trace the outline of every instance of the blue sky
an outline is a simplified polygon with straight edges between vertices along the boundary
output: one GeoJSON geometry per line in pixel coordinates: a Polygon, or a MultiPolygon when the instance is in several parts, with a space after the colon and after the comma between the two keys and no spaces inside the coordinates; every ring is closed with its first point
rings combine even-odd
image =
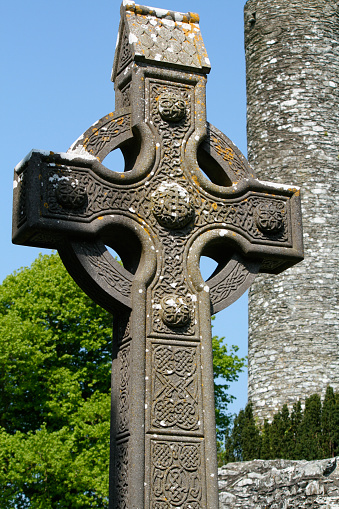
{"type": "MultiPolygon", "coordinates": [[[[2,6],[1,47],[3,51],[1,109],[2,116],[1,135],[2,146],[1,171],[3,192],[0,207],[2,248],[0,254],[0,280],[20,267],[30,265],[39,253],[39,249],[12,245],[11,240],[12,193],[13,168],[32,148],[56,151],[66,151],[73,141],[95,121],[114,109],[114,92],[110,77],[120,16],[120,0],[101,0],[94,2],[87,0],[61,0],[49,2],[38,0],[11,0],[2,6]]],[[[183,12],[192,11],[200,14],[200,26],[212,67],[207,86],[207,119],[222,131],[246,154],[246,103],[243,31],[243,14],[244,0],[153,0],[150,5],[183,12]]],[[[218,314],[214,324],[213,333],[226,337],[227,343],[239,345],[241,355],[247,355],[247,298],[244,296],[234,304],[218,314]]],[[[243,373],[238,383],[232,385],[231,392],[237,399],[230,410],[236,412],[245,406],[247,398],[247,376],[243,373]]]]}

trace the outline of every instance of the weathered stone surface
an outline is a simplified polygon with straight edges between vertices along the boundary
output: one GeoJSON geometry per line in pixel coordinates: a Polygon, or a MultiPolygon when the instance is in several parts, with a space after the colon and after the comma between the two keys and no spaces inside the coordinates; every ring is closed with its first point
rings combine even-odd
{"type": "Polygon", "coordinates": [[[218,470],[219,492],[219,509],[311,509],[339,509],[339,470],[336,458],[317,461],[266,460],[258,460],[228,464],[218,470]]]}
{"type": "Polygon", "coordinates": [[[285,272],[279,280],[260,275],[251,288],[249,302],[249,398],[253,404],[255,414],[261,418],[269,417],[286,402],[291,406],[293,402],[316,392],[323,395],[328,384],[339,391],[339,284],[338,276],[339,238],[338,232],[339,206],[338,198],[339,182],[339,21],[337,0],[248,0],[245,9],[245,37],[247,72],[248,121],[248,156],[259,177],[265,179],[269,176],[279,182],[293,181],[302,186],[302,199],[305,259],[301,264],[285,272]]]}

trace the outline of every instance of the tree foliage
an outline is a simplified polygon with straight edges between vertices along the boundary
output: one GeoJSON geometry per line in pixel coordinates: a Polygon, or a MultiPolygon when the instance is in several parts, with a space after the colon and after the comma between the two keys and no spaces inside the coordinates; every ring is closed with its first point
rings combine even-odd
{"type": "MultiPolygon", "coordinates": [[[[0,288],[0,503],[1,509],[108,508],[108,483],[110,404],[110,382],[112,339],[112,316],[95,304],[80,290],[67,273],[57,255],[41,256],[28,268],[6,278],[0,288]]],[[[226,406],[232,398],[227,393],[229,382],[236,379],[244,361],[235,355],[235,347],[229,354],[221,338],[213,337],[213,344],[215,351],[214,374],[228,383],[216,383],[217,422],[219,431],[223,431],[229,422],[226,406]]]]}
{"type": "Polygon", "coordinates": [[[256,459],[273,459],[310,460],[323,459],[339,455],[339,394],[335,394],[332,388],[328,386],[323,403],[317,393],[305,399],[304,410],[300,400],[295,404],[290,412],[285,404],[281,410],[274,415],[271,424],[267,420],[261,427],[255,420],[250,402],[234,419],[233,428],[228,430],[225,441],[225,449],[220,456],[220,461],[224,463],[232,461],[244,461],[256,459]]]}
{"type": "Polygon", "coordinates": [[[232,345],[230,349],[224,341],[225,337],[212,336],[213,358],[214,386],[217,436],[219,440],[222,440],[231,422],[232,417],[227,410],[229,404],[236,398],[228,393],[231,382],[236,381],[245,363],[245,359],[237,356],[238,346],[232,345]]]}

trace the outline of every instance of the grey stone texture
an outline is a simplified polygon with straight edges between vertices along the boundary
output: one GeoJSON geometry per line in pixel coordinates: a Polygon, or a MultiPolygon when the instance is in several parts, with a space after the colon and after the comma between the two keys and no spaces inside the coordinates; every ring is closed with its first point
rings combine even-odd
{"type": "Polygon", "coordinates": [[[339,14],[337,0],[249,0],[245,7],[245,38],[247,78],[248,124],[248,158],[260,179],[270,179],[283,183],[293,182],[301,187],[302,211],[304,235],[305,260],[287,271],[278,279],[260,275],[251,287],[249,299],[249,370],[248,395],[253,404],[255,415],[260,419],[269,418],[285,403],[290,404],[315,392],[323,395],[328,384],[339,392],[339,368],[338,242],[339,116],[339,14]]]}
{"type": "Polygon", "coordinates": [[[336,458],[316,461],[266,460],[257,460],[246,462],[230,463],[218,470],[219,492],[219,509],[331,509],[339,509],[339,471],[336,458]]]}

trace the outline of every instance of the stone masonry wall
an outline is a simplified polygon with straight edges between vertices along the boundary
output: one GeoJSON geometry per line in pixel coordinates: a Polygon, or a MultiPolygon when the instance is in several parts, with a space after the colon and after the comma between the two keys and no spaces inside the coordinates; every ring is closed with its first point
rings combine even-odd
{"type": "Polygon", "coordinates": [[[304,234],[305,260],[279,276],[259,276],[251,288],[249,302],[249,398],[259,419],[268,418],[285,403],[290,404],[315,392],[323,395],[328,384],[339,392],[339,363],[338,232],[339,198],[338,194],[339,166],[339,17],[338,0],[248,0],[245,9],[245,40],[247,75],[248,127],[248,155],[259,179],[301,186],[304,234]]]}
{"type": "Polygon", "coordinates": [[[339,509],[339,470],[336,458],[317,461],[263,460],[257,460],[246,462],[230,463],[218,470],[219,488],[219,509],[339,509]]]}

